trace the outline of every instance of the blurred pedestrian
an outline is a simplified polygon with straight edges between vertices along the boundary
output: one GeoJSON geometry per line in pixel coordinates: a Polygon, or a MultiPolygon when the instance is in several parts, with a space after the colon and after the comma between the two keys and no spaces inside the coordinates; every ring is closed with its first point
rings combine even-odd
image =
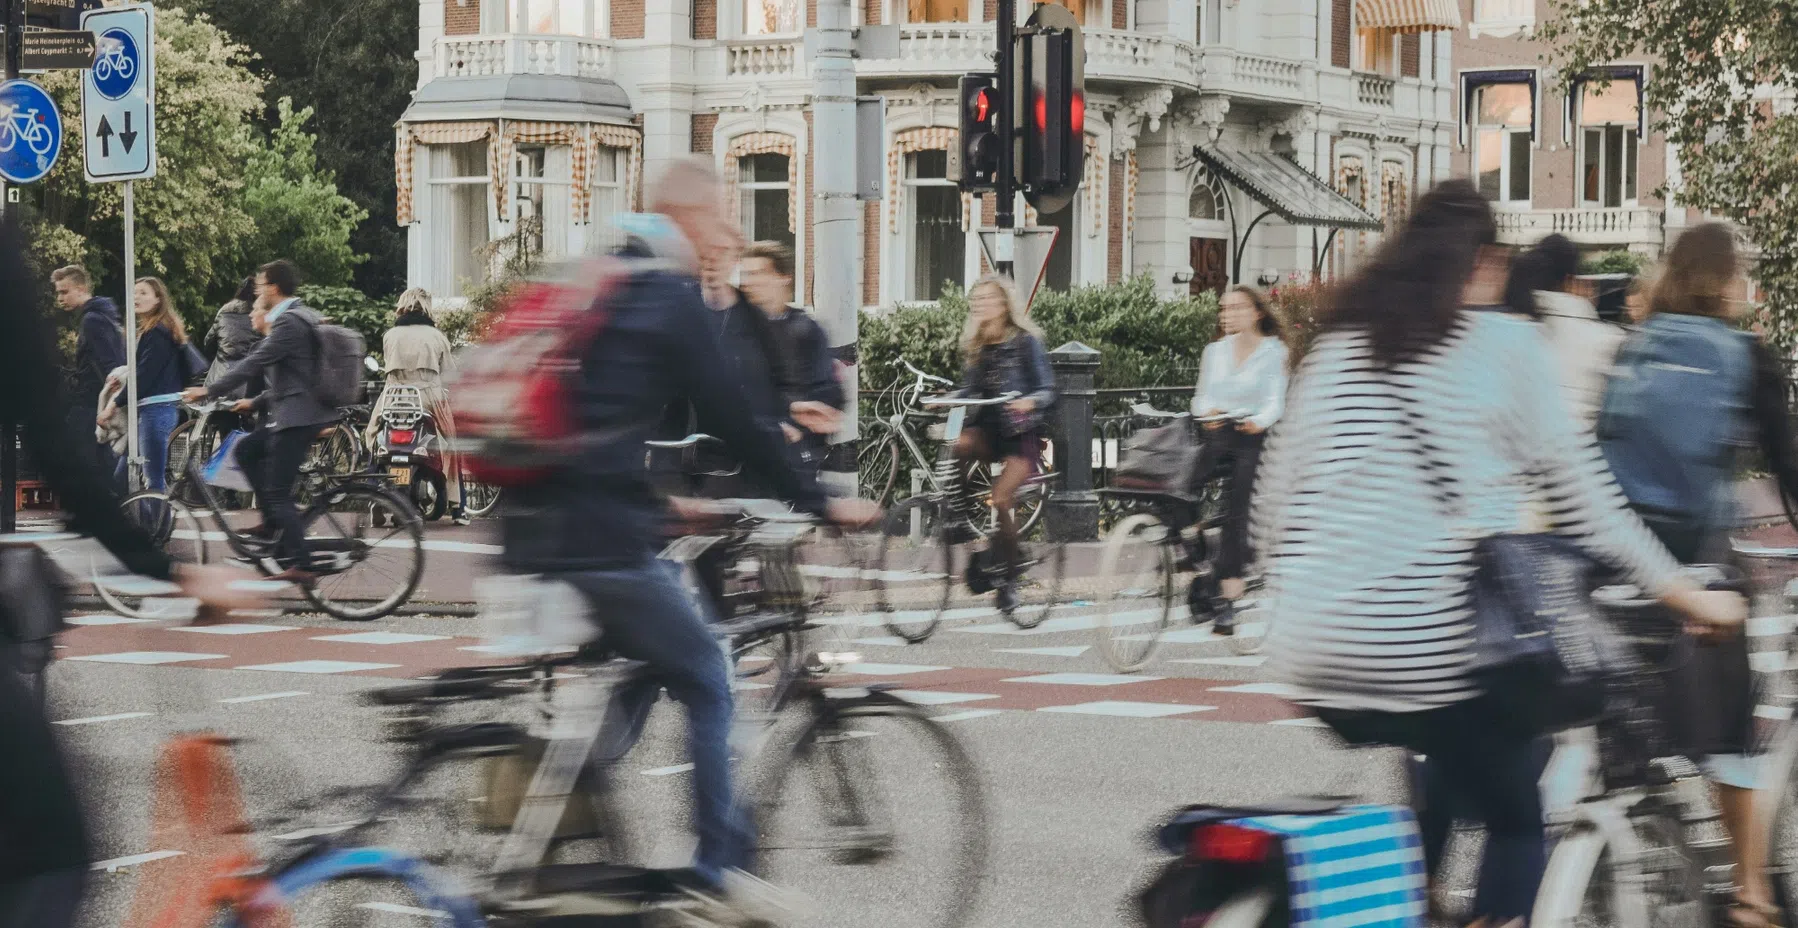
{"type": "MultiPolygon", "coordinates": [[[[1452,794],[1421,796],[1424,812],[1466,808],[1486,825],[1487,839],[1472,915],[1496,924],[1529,918],[1545,864],[1545,839],[1537,780],[1536,732],[1504,712],[1500,696],[1483,690],[1470,671],[1478,639],[1469,583],[1482,541],[1516,531],[1532,497],[1548,502],[1555,530],[1695,622],[1738,624],[1747,612],[1741,597],[1699,590],[1627,506],[1591,436],[1568,412],[1537,326],[1502,310],[1507,264],[1491,208],[1468,181],[1451,179],[1421,197],[1411,217],[1331,299],[1320,336],[1300,367],[1281,427],[1266,450],[1254,522],[1257,549],[1265,566],[1272,663],[1322,719],[1350,742],[1397,744],[1425,756],[1434,773],[1424,781],[1453,786],[1452,794]]],[[[1422,820],[1427,857],[1439,858],[1451,823],[1441,814],[1422,820]]]]}
{"type": "Polygon", "coordinates": [[[1225,417],[1203,424],[1208,434],[1194,465],[1192,493],[1196,498],[1222,467],[1230,469],[1219,553],[1213,563],[1220,600],[1213,623],[1217,635],[1234,635],[1236,602],[1245,594],[1244,571],[1250,558],[1248,547],[1250,504],[1257,470],[1267,432],[1278,422],[1283,411],[1288,381],[1289,356],[1281,323],[1264,294],[1251,287],[1238,285],[1227,290],[1219,302],[1222,338],[1207,345],[1202,354],[1200,376],[1191,406],[1196,418],[1225,417]]]}
{"type": "MultiPolygon", "coordinates": [[[[93,430],[87,425],[97,413],[101,396],[108,374],[126,363],[120,311],[112,299],[94,296],[89,275],[82,267],[71,265],[55,270],[51,276],[58,304],[66,311],[80,313],[71,384],[71,422],[81,434],[93,435],[93,430]]],[[[113,454],[104,444],[93,442],[93,451],[97,461],[107,472],[113,470],[113,454]]]]}
{"type": "MultiPolygon", "coordinates": [[[[420,389],[425,407],[434,419],[444,446],[445,492],[451,503],[451,515],[456,524],[469,525],[462,485],[460,456],[451,450],[455,445],[456,429],[443,379],[453,362],[453,347],[432,319],[432,295],[424,288],[410,288],[402,294],[397,302],[395,322],[382,337],[386,385],[414,386],[420,389]]],[[[381,427],[381,415],[390,405],[392,393],[384,389],[371,411],[365,438],[369,448],[374,449],[381,427]]]]}
{"type": "Polygon", "coordinates": [[[1550,234],[1514,262],[1506,291],[1506,304],[1514,310],[1542,321],[1562,389],[1576,418],[1588,428],[1594,423],[1611,363],[1625,334],[1621,329],[1601,320],[1594,304],[1574,292],[1580,257],[1576,246],[1562,234],[1550,234]]]}

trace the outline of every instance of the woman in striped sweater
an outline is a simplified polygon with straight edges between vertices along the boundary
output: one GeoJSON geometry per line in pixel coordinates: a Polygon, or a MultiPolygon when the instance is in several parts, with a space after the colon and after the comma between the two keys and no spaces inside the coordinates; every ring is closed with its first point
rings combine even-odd
{"type": "Polygon", "coordinates": [[[1298,370],[1281,428],[1269,442],[1256,503],[1254,535],[1265,564],[1273,665],[1338,732],[1354,742],[1400,744],[1428,756],[1459,794],[1454,804],[1477,811],[1489,833],[1473,914],[1493,924],[1527,917],[1546,862],[1531,733],[1505,724],[1468,673],[1475,642],[1468,589],[1477,539],[1516,530],[1529,504],[1547,508],[1558,530],[1695,622],[1728,625],[1746,617],[1740,597],[1704,592],[1682,579],[1678,564],[1629,511],[1589,433],[1579,428],[1558,389],[1548,348],[1535,325],[1501,311],[1506,263],[1490,208],[1468,181],[1447,181],[1421,198],[1411,220],[1334,296],[1321,336],[1298,370]]]}

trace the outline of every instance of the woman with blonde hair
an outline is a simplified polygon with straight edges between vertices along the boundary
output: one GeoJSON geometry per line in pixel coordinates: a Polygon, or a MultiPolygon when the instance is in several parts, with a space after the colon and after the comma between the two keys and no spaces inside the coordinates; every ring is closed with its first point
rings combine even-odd
{"type": "MultiPolygon", "coordinates": [[[[385,382],[388,386],[402,385],[420,387],[425,407],[432,415],[446,448],[453,446],[456,432],[443,379],[452,362],[452,347],[447,337],[436,327],[431,314],[432,295],[424,288],[410,288],[402,294],[397,302],[396,321],[383,336],[383,357],[386,369],[385,382]]],[[[468,524],[460,472],[460,456],[445,451],[445,493],[452,506],[452,517],[457,524],[468,524]]],[[[371,450],[375,447],[383,414],[394,391],[384,389],[371,412],[366,440],[371,450]]]]}
{"type": "MultiPolygon", "coordinates": [[[[156,277],[143,277],[134,282],[133,306],[137,330],[136,361],[138,388],[138,415],[139,447],[144,463],[144,476],[150,489],[161,491],[166,489],[169,440],[178,422],[180,392],[205,370],[204,360],[190,344],[183,322],[177,314],[166,284],[156,277]]],[[[129,472],[129,462],[121,457],[115,472],[121,483],[129,472]]],[[[127,391],[119,389],[113,405],[123,409],[127,400],[127,391]]],[[[112,415],[109,409],[98,417],[102,427],[112,415]]]]}
{"type": "Polygon", "coordinates": [[[969,314],[961,340],[965,370],[958,397],[989,399],[1014,393],[1018,396],[1002,406],[978,407],[958,436],[955,453],[968,477],[976,466],[1002,463],[1002,472],[992,485],[992,502],[999,522],[991,553],[1001,567],[997,591],[999,608],[1008,613],[1015,607],[1015,568],[1019,554],[1015,510],[1016,494],[1026,480],[1034,475],[1041,455],[1044,415],[1056,399],[1054,380],[1040,332],[1020,306],[1009,279],[990,274],[977,281],[968,291],[969,314]]]}

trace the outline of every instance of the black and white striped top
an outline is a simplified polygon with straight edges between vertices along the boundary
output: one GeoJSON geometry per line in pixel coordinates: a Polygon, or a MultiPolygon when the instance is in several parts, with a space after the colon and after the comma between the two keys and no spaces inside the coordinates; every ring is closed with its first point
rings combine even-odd
{"type": "Polygon", "coordinates": [[[1375,366],[1363,333],[1339,332],[1324,334],[1304,360],[1258,473],[1253,536],[1267,575],[1265,607],[1273,610],[1269,649],[1276,674],[1301,689],[1301,701],[1330,708],[1412,711],[1455,703],[1479,694],[1466,669],[1473,642],[1467,591],[1476,539],[1522,529],[1526,511],[1545,511],[1550,524],[1645,588],[1659,593],[1677,578],[1678,564],[1628,510],[1590,432],[1576,425],[1558,385],[1548,346],[1535,323],[1495,312],[1469,312],[1445,342],[1415,360],[1385,372],[1375,366]]]}

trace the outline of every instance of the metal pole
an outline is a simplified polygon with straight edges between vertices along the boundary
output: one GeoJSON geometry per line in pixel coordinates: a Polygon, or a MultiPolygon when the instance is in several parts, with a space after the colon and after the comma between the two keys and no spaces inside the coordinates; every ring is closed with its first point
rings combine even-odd
{"type": "Polygon", "coordinates": [[[128,493],[137,491],[142,478],[142,463],[138,429],[137,328],[133,301],[135,280],[134,181],[126,180],[123,184],[124,206],[124,268],[125,276],[124,323],[127,376],[127,457],[128,493]]]}
{"type": "MultiPolygon", "coordinates": [[[[18,504],[18,436],[16,423],[8,420],[0,429],[0,495],[5,497],[0,503],[0,532],[10,533],[16,530],[16,512],[18,504]]],[[[22,30],[25,14],[25,0],[5,0],[4,19],[5,23],[4,64],[5,76],[8,80],[18,78],[22,60],[22,30]]],[[[6,185],[0,181],[0,213],[5,209],[6,185]]]]}
{"type": "Polygon", "coordinates": [[[857,351],[862,278],[861,203],[856,197],[857,127],[852,0],[820,0],[817,7],[816,54],[813,63],[813,204],[813,307],[830,340],[834,356],[849,367],[844,376],[847,404],[842,427],[834,438],[838,450],[826,464],[824,477],[828,485],[849,496],[855,492],[854,442],[859,436],[857,413],[857,351]]]}
{"type": "Polygon", "coordinates": [[[1016,18],[1015,0],[997,0],[996,45],[996,64],[999,110],[996,118],[1000,149],[996,192],[995,216],[998,233],[994,241],[995,272],[1008,277],[1013,276],[1015,212],[1016,184],[1015,120],[1018,107],[1018,96],[1023,90],[1017,86],[1014,61],[1015,49],[1014,33],[1016,18]]]}

